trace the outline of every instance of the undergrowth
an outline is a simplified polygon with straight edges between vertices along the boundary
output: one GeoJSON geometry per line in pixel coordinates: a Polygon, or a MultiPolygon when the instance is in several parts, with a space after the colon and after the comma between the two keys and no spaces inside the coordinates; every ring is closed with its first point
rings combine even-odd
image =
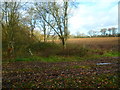
{"type": "Polygon", "coordinates": [[[8,60],[3,60],[3,62],[6,61],[12,62],[17,61],[34,61],[49,62],[62,62],[77,61],[92,60],[105,57],[119,57],[120,53],[120,52],[116,51],[103,50],[99,49],[92,49],[89,47],[82,46],[78,46],[68,45],[66,49],[62,49],[60,45],[59,44],[51,43],[33,43],[33,45],[26,48],[30,48],[33,53],[33,56],[29,55],[25,56],[24,53],[25,52],[21,52],[20,51],[21,55],[17,55],[17,56],[13,58],[9,58],[8,60]]]}
{"type": "Polygon", "coordinates": [[[13,59],[8,60],[9,62],[24,61],[34,61],[49,62],[63,62],[78,61],[93,60],[105,57],[119,57],[120,53],[120,52],[115,52],[111,51],[113,52],[107,52],[102,55],[96,54],[90,55],[86,55],[82,56],[82,57],[78,55],[77,57],[77,55],[73,56],[62,56],[56,55],[47,57],[43,56],[36,56],[24,57],[26,58],[22,57],[17,57],[13,59]]]}

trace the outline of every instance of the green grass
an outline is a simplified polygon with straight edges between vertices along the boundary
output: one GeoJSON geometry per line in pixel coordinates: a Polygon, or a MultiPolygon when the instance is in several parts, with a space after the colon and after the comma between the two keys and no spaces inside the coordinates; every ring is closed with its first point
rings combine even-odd
{"type": "MultiPolygon", "coordinates": [[[[64,62],[77,61],[92,60],[93,60],[105,57],[119,57],[120,56],[120,52],[116,51],[108,51],[110,52],[105,52],[105,53],[101,55],[97,54],[94,54],[90,55],[92,54],[87,54],[83,56],[78,56],[80,55],[76,56],[77,55],[73,56],[75,55],[71,56],[66,56],[54,55],[46,57],[44,56],[30,56],[27,58],[28,57],[23,58],[25,57],[17,57],[13,59],[7,61],[9,61],[9,62],[24,61],[34,61],[49,62],[64,62]]],[[[92,50],[93,53],[93,51],[96,52],[96,50],[92,50]]],[[[98,52],[101,50],[97,50],[98,52]]]]}
{"type": "Polygon", "coordinates": [[[95,59],[100,57],[98,56],[94,56],[90,57],[92,56],[88,57],[82,57],[76,56],[68,57],[56,56],[44,57],[36,56],[32,56],[34,57],[22,58],[17,58],[9,60],[9,62],[23,61],[27,61],[25,62],[30,61],[35,61],[48,62],[64,62],[77,61],[81,61],[89,59],[95,59]]]}
{"type": "Polygon", "coordinates": [[[120,56],[120,52],[116,51],[111,51],[106,53],[102,56],[111,57],[119,57],[120,56]]]}

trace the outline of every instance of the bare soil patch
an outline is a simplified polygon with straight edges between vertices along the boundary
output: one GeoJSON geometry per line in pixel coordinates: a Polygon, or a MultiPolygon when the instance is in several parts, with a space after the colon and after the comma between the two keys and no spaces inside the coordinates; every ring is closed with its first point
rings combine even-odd
{"type": "Polygon", "coordinates": [[[113,57],[111,58],[104,58],[97,60],[91,60],[72,62],[61,62],[47,63],[35,61],[33,63],[32,61],[28,62],[21,61],[8,63],[3,63],[2,80],[3,80],[2,82],[3,88],[67,88],[69,87],[74,88],[78,87],[79,88],[101,88],[116,88],[118,87],[113,80],[111,82],[111,80],[109,81],[110,78],[112,78],[112,76],[116,76],[117,75],[118,67],[118,62],[119,58],[117,57],[113,57]],[[95,65],[98,63],[113,63],[109,65],[95,65]],[[98,80],[101,79],[103,80],[98,80]],[[101,76],[102,75],[104,76],[101,76]],[[97,80],[99,81],[96,81],[97,80]]]}

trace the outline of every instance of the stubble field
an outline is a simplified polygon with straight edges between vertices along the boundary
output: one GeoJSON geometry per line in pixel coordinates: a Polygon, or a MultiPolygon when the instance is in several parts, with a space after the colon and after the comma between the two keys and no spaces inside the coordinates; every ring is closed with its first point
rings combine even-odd
{"type": "Polygon", "coordinates": [[[120,37],[98,37],[94,38],[80,38],[72,39],[68,39],[67,43],[70,44],[78,46],[84,45],[82,46],[88,47],[86,46],[93,48],[107,49],[109,50],[114,48],[115,49],[116,48],[117,49],[119,45],[118,44],[120,37]]]}

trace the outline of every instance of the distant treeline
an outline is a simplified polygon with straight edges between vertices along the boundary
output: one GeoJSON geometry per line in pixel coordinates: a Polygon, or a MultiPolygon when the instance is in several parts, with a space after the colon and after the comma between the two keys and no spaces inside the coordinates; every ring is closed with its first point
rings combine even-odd
{"type": "Polygon", "coordinates": [[[83,33],[77,32],[77,35],[74,36],[74,35],[71,37],[78,38],[91,37],[119,37],[120,36],[120,32],[119,34],[117,28],[113,27],[111,28],[104,28],[99,31],[91,30],[88,31],[88,35],[86,35],[83,33]]]}

